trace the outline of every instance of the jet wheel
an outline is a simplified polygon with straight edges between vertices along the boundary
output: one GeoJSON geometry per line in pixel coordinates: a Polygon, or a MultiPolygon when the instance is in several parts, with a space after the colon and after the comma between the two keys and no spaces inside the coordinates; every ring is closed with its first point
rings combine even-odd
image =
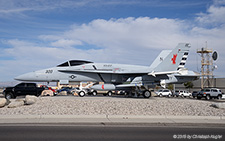
{"type": "Polygon", "coordinates": [[[112,91],[108,91],[107,95],[110,96],[112,96],[112,91]]]}
{"type": "Polygon", "coordinates": [[[84,97],[85,96],[85,92],[84,91],[80,91],[79,94],[80,97],[84,97]]]}
{"type": "Polygon", "coordinates": [[[147,90],[146,89],[143,93],[144,98],[148,98],[151,97],[151,92],[147,90]]]}
{"type": "Polygon", "coordinates": [[[96,96],[97,95],[97,91],[95,89],[92,93],[92,95],[96,96]]]}

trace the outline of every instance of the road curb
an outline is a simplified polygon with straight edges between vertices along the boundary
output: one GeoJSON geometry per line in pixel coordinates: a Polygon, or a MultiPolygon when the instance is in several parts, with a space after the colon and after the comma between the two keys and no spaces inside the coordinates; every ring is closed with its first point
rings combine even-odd
{"type": "Polygon", "coordinates": [[[225,117],[221,116],[168,116],[150,116],[138,115],[140,116],[132,115],[1,115],[0,120],[0,124],[9,123],[62,123],[68,123],[79,124],[84,123],[89,124],[93,123],[98,124],[130,124],[134,123],[139,124],[192,124],[221,124],[225,125],[225,117]]]}

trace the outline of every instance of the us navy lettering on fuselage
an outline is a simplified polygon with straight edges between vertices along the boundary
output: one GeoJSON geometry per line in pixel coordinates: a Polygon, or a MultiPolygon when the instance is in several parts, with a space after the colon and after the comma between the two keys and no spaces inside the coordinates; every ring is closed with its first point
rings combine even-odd
{"type": "Polygon", "coordinates": [[[107,64],[103,65],[103,67],[112,67],[112,65],[110,64],[107,64]]]}

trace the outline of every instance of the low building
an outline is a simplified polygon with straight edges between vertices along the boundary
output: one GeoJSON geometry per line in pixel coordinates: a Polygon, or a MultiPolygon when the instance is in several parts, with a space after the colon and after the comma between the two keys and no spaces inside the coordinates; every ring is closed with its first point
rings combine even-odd
{"type": "MultiPolygon", "coordinates": [[[[212,87],[218,88],[222,90],[222,92],[224,92],[225,94],[225,78],[213,78],[213,85],[212,87]]],[[[201,79],[197,79],[199,80],[193,81],[193,88],[189,90],[192,92],[193,91],[197,91],[201,90],[201,79]]],[[[175,84],[175,89],[185,89],[185,88],[184,84],[175,84]]]]}

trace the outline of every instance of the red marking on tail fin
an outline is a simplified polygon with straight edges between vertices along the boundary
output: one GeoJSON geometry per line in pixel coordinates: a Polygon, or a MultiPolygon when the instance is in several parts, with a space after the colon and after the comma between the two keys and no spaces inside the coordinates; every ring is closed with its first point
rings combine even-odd
{"type": "Polygon", "coordinates": [[[177,54],[174,54],[172,59],[170,60],[172,60],[172,64],[176,64],[176,62],[177,54]]]}

